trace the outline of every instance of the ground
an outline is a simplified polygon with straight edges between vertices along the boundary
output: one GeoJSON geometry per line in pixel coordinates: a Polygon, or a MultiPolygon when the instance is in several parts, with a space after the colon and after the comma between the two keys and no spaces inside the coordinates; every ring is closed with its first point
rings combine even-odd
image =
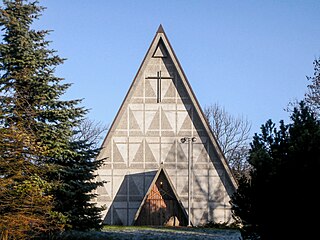
{"type": "Polygon", "coordinates": [[[240,231],[233,229],[223,229],[201,228],[193,228],[181,227],[177,228],[157,227],[125,227],[109,226],[104,228],[102,232],[94,232],[81,233],[81,238],[78,234],[76,236],[69,235],[62,239],[76,239],[80,240],[84,239],[89,240],[89,239],[100,240],[150,240],[170,240],[168,239],[177,240],[232,240],[242,240],[241,236],[240,231]]]}

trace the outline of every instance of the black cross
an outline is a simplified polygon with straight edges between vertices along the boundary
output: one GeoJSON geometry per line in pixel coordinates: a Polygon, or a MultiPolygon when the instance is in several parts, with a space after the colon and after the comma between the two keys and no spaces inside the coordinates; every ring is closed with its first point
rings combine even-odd
{"type": "Polygon", "coordinates": [[[147,79],[156,79],[157,81],[157,103],[160,103],[161,101],[161,79],[172,79],[172,77],[162,77],[161,75],[161,71],[159,71],[158,70],[157,75],[156,77],[147,77],[147,79]]]}

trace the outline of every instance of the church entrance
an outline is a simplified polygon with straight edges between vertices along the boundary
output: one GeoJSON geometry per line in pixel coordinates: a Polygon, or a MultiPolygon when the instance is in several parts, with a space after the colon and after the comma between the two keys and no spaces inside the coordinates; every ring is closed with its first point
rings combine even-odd
{"type": "Polygon", "coordinates": [[[186,214],[181,205],[178,201],[176,196],[163,170],[162,169],[156,181],[149,192],[143,205],[142,205],[140,213],[134,225],[142,225],[165,226],[187,226],[187,218],[186,214]]]}

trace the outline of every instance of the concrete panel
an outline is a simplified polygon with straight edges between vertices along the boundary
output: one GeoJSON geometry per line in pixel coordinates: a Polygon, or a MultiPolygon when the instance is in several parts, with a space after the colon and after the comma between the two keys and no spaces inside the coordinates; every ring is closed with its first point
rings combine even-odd
{"type": "Polygon", "coordinates": [[[126,209],[127,207],[127,202],[125,201],[119,202],[121,201],[114,201],[113,204],[114,208],[119,209],[126,209]]]}
{"type": "Polygon", "coordinates": [[[199,224],[210,219],[217,221],[226,220],[230,214],[229,204],[225,203],[231,199],[228,195],[235,187],[230,184],[232,177],[226,170],[225,161],[211,142],[212,137],[204,117],[188,83],[166,37],[163,32],[158,32],[152,43],[140,70],[114,122],[98,158],[108,157],[104,165],[98,172],[100,179],[111,181],[98,190],[99,194],[97,200],[98,204],[107,202],[111,208],[106,212],[105,221],[111,224],[132,224],[134,216],[156,173],[161,166],[165,169],[184,207],[187,207],[188,193],[188,144],[180,142],[181,137],[197,137],[197,142],[193,144],[191,153],[192,167],[192,177],[191,190],[193,205],[194,224],[199,224]],[[156,58],[152,57],[160,40],[167,54],[165,58],[160,54],[156,58]]]}
{"type": "Polygon", "coordinates": [[[101,203],[107,204],[111,204],[112,200],[112,198],[110,196],[100,195],[98,196],[97,197],[97,201],[101,203]]]}
{"type": "Polygon", "coordinates": [[[110,176],[111,175],[111,171],[113,171],[109,168],[110,169],[105,168],[101,168],[99,171],[99,173],[100,177],[105,176],[110,176]]]}

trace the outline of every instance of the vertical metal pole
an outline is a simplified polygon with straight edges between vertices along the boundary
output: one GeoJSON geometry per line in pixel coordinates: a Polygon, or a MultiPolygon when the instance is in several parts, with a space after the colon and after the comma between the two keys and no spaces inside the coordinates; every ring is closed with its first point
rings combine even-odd
{"type": "Polygon", "coordinates": [[[190,177],[191,173],[191,139],[189,138],[187,138],[188,144],[188,227],[191,227],[190,214],[191,216],[191,181],[190,177]]]}
{"type": "Polygon", "coordinates": [[[161,80],[162,82],[161,77],[161,71],[159,71],[159,102],[161,102],[161,80]]]}
{"type": "Polygon", "coordinates": [[[160,89],[160,72],[157,72],[157,103],[161,102],[160,101],[159,98],[160,100],[159,96],[160,92],[159,87],[160,89]]]}

